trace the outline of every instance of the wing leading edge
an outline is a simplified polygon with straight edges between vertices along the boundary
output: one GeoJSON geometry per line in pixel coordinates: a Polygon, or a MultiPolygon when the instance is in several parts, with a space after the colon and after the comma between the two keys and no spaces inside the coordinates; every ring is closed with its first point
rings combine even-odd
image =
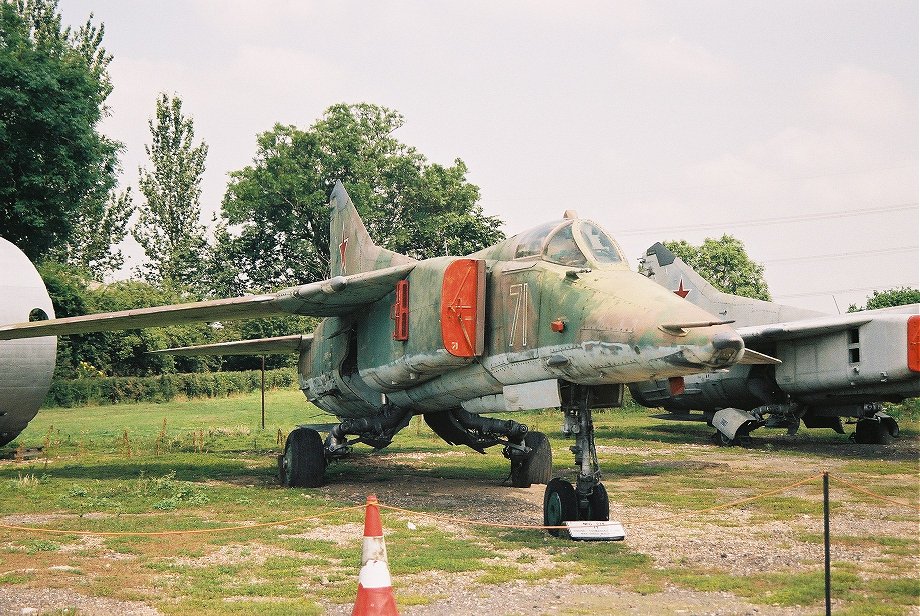
{"type": "Polygon", "coordinates": [[[95,314],[0,326],[0,340],[87,333],[162,326],[193,322],[231,320],[289,314],[321,317],[346,315],[367,304],[381,299],[394,289],[395,283],[410,273],[416,264],[410,263],[348,276],[340,276],[317,282],[290,288],[274,293],[95,314]]]}
{"type": "Polygon", "coordinates": [[[287,336],[235,341],[184,347],[168,348],[151,352],[157,354],[168,354],[184,356],[242,355],[294,354],[299,353],[308,349],[312,343],[313,334],[303,335],[296,334],[287,336]]]}

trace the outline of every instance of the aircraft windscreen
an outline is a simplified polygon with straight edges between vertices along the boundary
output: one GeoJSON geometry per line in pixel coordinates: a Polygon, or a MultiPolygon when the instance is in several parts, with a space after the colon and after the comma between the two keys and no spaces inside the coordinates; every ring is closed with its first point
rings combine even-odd
{"type": "Polygon", "coordinates": [[[612,239],[601,229],[592,223],[583,220],[578,227],[583,241],[591,251],[596,261],[600,263],[621,263],[623,260],[618,248],[612,239]]]}
{"type": "Polygon", "coordinates": [[[560,221],[554,221],[537,227],[523,233],[519,238],[515,252],[515,259],[539,255],[544,242],[549,233],[560,224],[560,221]]]}
{"type": "Polygon", "coordinates": [[[549,261],[563,265],[570,266],[584,267],[587,266],[587,261],[584,255],[578,247],[573,237],[572,224],[569,224],[557,231],[549,241],[544,252],[544,258],[549,261]]]}

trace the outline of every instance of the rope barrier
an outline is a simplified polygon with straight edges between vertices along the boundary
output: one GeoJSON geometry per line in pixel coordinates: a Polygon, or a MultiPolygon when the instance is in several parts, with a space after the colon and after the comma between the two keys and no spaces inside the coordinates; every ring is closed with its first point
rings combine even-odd
{"type": "Polygon", "coordinates": [[[379,503],[379,507],[397,512],[460,524],[513,529],[548,530],[566,530],[568,527],[564,525],[560,526],[534,525],[512,524],[472,520],[424,512],[415,511],[379,503]]]}
{"type": "Polygon", "coordinates": [[[920,507],[909,503],[906,503],[877,494],[851,483],[843,479],[836,475],[831,475],[835,480],[840,482],[845,486],[855,491],[879,500],[887,502],[904,507],[912,509],[920,513],[920,507]]]}
{"type": "Polygon", "coordinates": [[[725,509],[771,496],[787,491],[823,477],[823,473],[811,476],[794,483],[749,497],[739,499],[726,503],[698,510],[694,510],[670,515],[658,518],[630,521],[629,524],[635,524],[659,522],[687,515],[687,513],[694,514],[700,514],[725,509]]]}
{"type": "MultiPolygon", "coordinates": [[[[335,515],[364,509],[366,505],[362,504],[337,509],[310,516],[304,516],[269,522],[216,528],[158,531],[89,531],[54,529],[5,524],[0,523],[0,529],[63,535],[115,537],[158,537],[179,535],[206,534],[247,530],[318,520],[335,515]]],[[[722,510],[782,493],[822,478],[825,473],[819,473],[790,484],[748,497],[701,509],[682,512],[656,518],[637,519],[628,521],[629,525],[636,525],[661,522],[676,518],[722,510]]],[[[508,529],[539,530],[566,530],[568,526],[562,525],[514,524],[473,520],[426,512],[411,510],[378,502],[380,508],[407,515],[413,515],[456,524],[508,529]]],[[[849,482],[836,475],[829,475],[850,489],[876,499],[920,512],[920,507],[877,494],[849,482]]]]}
{"type": "Polygon", "coordinates": [[[151,537],[196,534],[205,534],[245,530],[291,524],[304,521],[315,520],[350,511],[364,509],[364,504],[337,509],[312,516],[305,516],[270,522],[215,528],[143,532],[139,531],[89,531],[54,529],[3,524],[0,524],[0,528],[11,530],[37,532],[51,534],[67,535],[115,537],[151,537]]]}

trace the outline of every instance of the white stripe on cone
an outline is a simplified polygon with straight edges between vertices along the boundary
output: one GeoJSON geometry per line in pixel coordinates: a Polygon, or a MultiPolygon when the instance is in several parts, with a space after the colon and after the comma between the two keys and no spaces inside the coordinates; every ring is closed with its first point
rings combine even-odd
{"type": "Polygon", "coordinates": [[[388,588],[392,586],[392,582],[386,561],[374,560],[370,560],[363,565],[359,573],[359,585],[365,588],[388,588]]]}

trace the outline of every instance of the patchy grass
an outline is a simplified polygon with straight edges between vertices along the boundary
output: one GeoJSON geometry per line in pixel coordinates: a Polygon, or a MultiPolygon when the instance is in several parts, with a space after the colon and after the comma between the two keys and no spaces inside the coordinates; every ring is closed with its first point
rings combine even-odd
{"type": "MultiPolygon", "coordinates": [[[[496,483],[508,474],[508,463],[496,450],[484,455],[446,445],[418,417],[382,452],[359,446],[352,457],[329,466],[328,478],[338,491],[280,489],[275,483],[275,459],[288,432],[299,423],[328,423],[332,419],[306,403],[299,391],[269,391],[266,430],[259,426],[259,394],[214,400],[43,410],[13,446],[46,447],[41,457],[25,461],[0,461],[0,512],[16,516],[16,524],[108,533],[211,529],[324,515],[360,501],[364,495],[347,490],[356,477],[381,485],[438,485],[438,478],[470,482],[470,490],[496,483]]],[[[328,605],[349,603],[355,596],[361,544],[360,530],[344,538],[325,535],[332,528],[361,529],[363,512],[354,511],[273,526],[177,536],[106,536],[89,541],[75,534],[59,536],[0,529],[0,584],[73,588],[79,592],[147,603],[167,614],[320,614],[328,605]]],[[[857,447],[830,431],[804,431],[795,437],[766,436],[750,448],[714,448],[705,425],[665,423],[634,407],[595,414],[600,461],[612,502],[680,515],[666,522],[679,542],[683,531],[711,524],[736,531],[761,522],[796,523],[821,516],[820,490],[817,484],[743,505],[745,518],[692,512],[778,488],[820,470],[830,460],[845,479],[884,496],[917,503],[916,455],[890,455],[880,448],[857,447]]],[[[613,585],[651,596],[674,584],[692,590],[731,592],[754,603],[817,608],[823,599],[823,571],[766,571],[744,576],[687,559],[677,567],[662,567],[630,543],[575,543],[536,531],[469,527],[459,530],[421,523],[410,530],[391,511],[384,514],[391,571],[400,606],[426,605],[441,598],[436,585],[422,593],[411,579],[429,575],[446,579],[459,574],[486,588],[522,580],[534,585],[564,577],[579,585],[613,585]]],[[[834,563],[835,614],[903,614],[919,601],[920,538],[888,534],[833,536],[834,545],[882,555],[874,561],[834,563]]],[[[550,436],[557,472],[572,477],[570,442],[558,437],[560,413],[553,411],[514,416],[550,436]]],[[[455,515],[462,495],[411,493],[427,512],[455,515]]],[[[833,515],[850,515],[848,506],[876,504],[871,498],[835,485],[833,515]]],[[[809,525],[783,540],[818,545],[824,538],[809,525]]],[[[908,510],[872,515],[886,521],[917,525],[917,513],[908,510]]],[[[917,440],[917,423],[911,418],[901,426],[908,439],[917,440]]]]}

